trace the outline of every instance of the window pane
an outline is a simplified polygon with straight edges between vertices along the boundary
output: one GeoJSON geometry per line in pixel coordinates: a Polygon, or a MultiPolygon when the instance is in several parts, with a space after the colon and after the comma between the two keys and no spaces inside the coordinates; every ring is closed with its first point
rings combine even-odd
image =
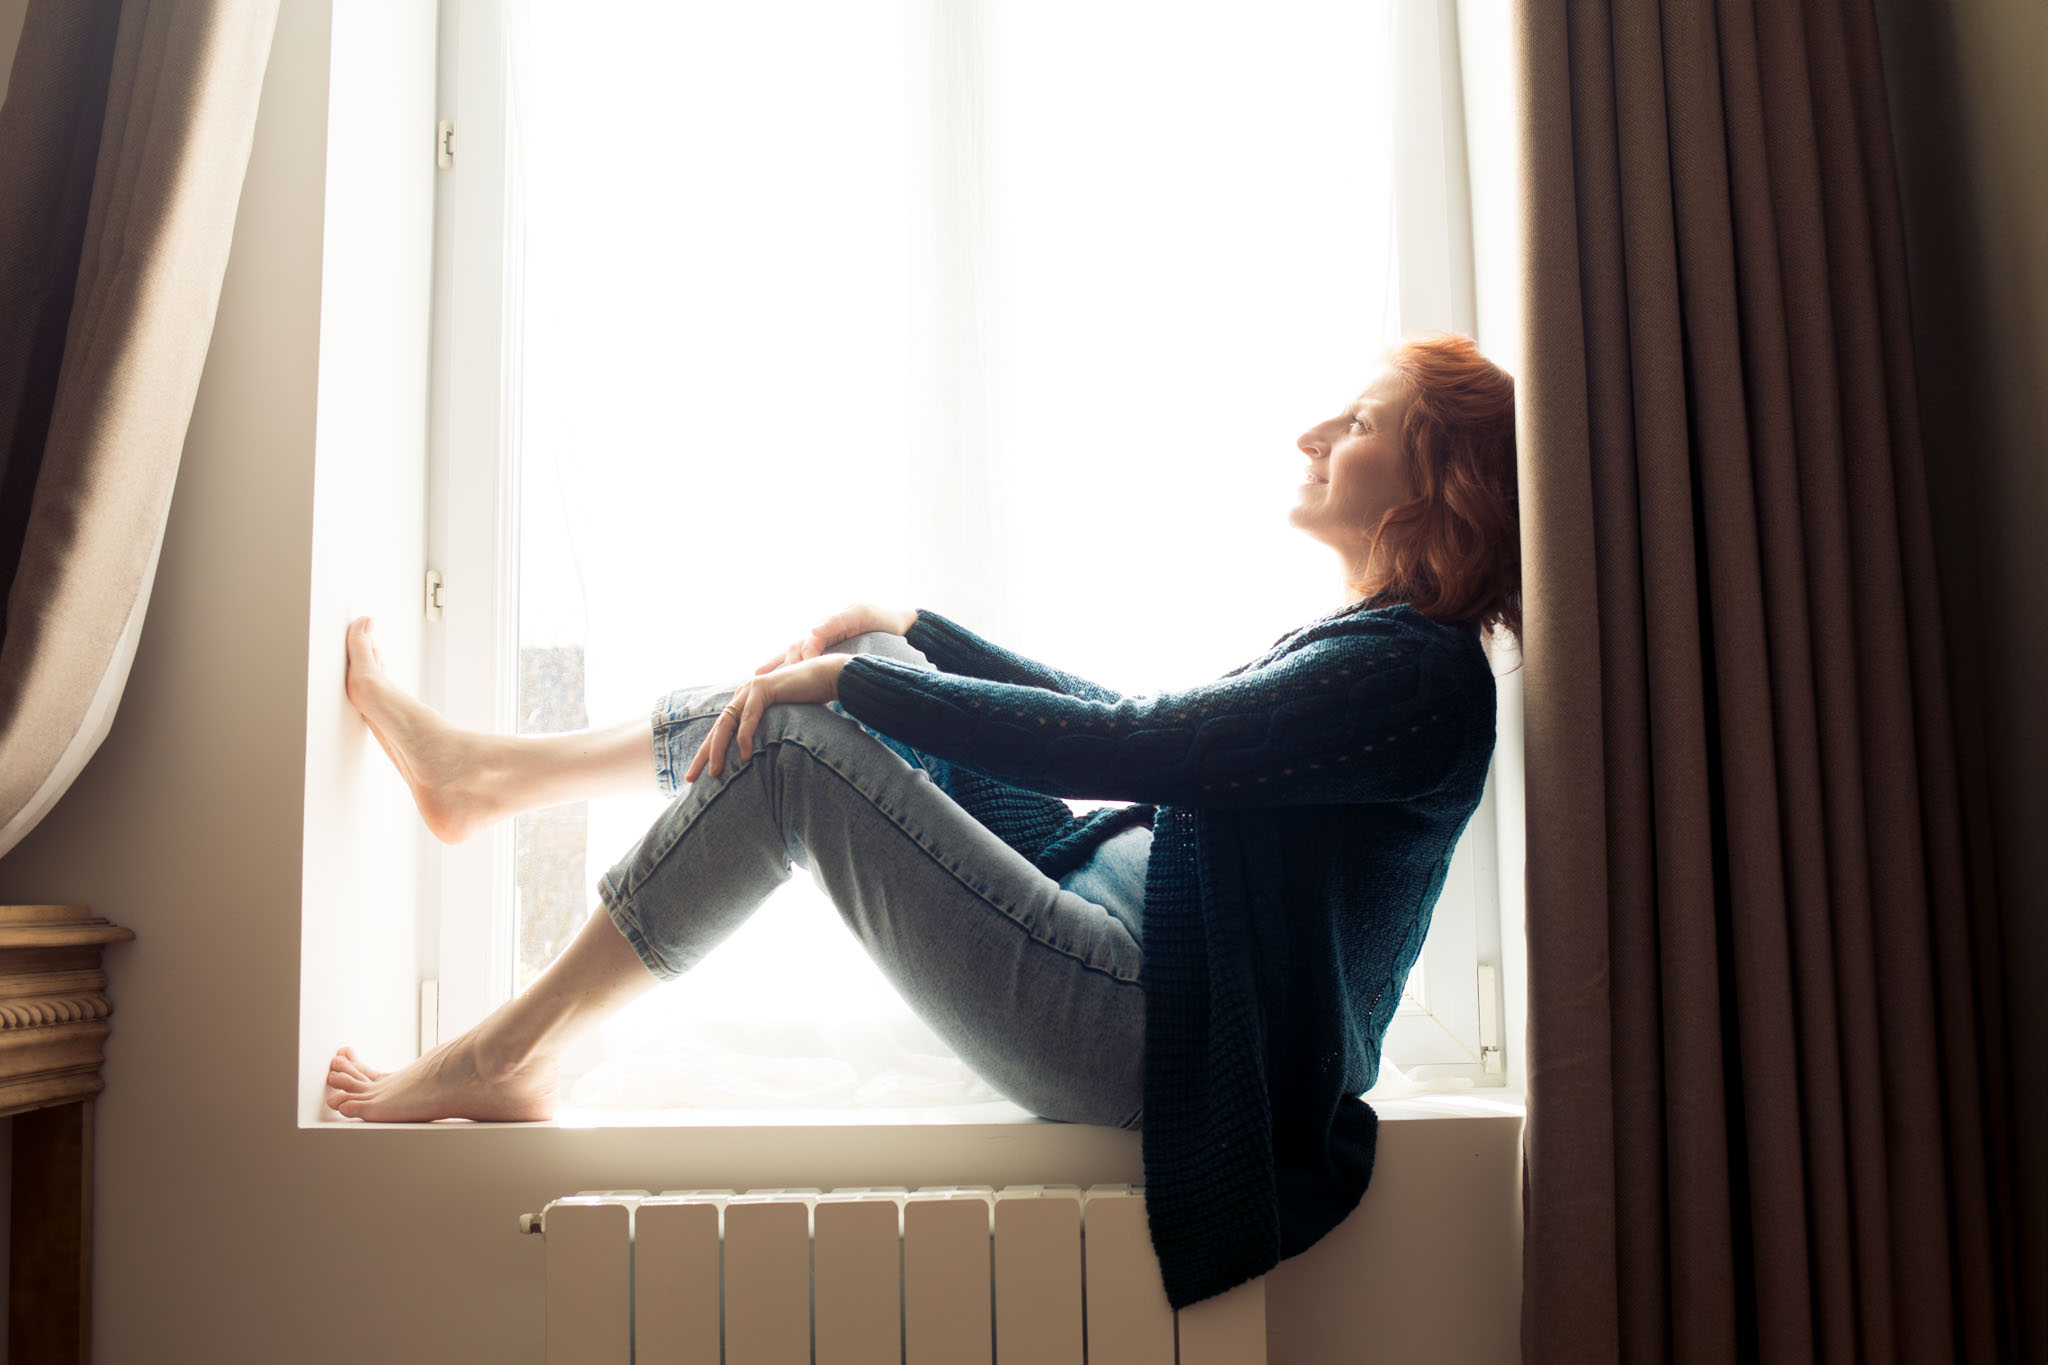
{"type": "MultiPolygon", "coordinates": [[[[534,730],[643,715],[668,687],[737,679],[849,593],[909,601],[901,505],[905,485],[908,226],[905,35],[900,7],[811,3],[770,6],[534,5],[523,92],[526,239],[520,604],[524,721],[534,730]]],[[[802,873],[682,990],[659,992],[621,1028],[685,1037],[688,1022],[647,1016],[786,1019],[825,997],[853,1017],[901,1008],[802,873]]],[[[580,850],[564,831],[521,830],[521,974],[530,979],[592,907],[594,880],[635,842],[662,806],[656,798],[591,802],[580,850]]]]}
{"type": "Polygon", "coordinates": [[[1287,525],[1304,464],[1295,438],[1352,398],[1393,335],[1390,173],[1391,85],[1383,70],[1390,6],[1350,3],[1175,7],[1084,0],[999,6],[990,48],[997,268],[999,548],[1022,575],[1044,570],[1049,537],[1071,548],[1055,581],[1011,594],[1019,646],[1116,687],[1144,691],[1213,678],[1259,654],[1282,632],[1344,601],[1334,556],[1287,525]],[[1078,592],[1112,595],[1116,609],[1076,611],[1071,598],[1078,592]]]}
{"type": "MultiPolygon", "coordinates": [[[[1258,10],[1098,0],[984,7],[976,42],[940,42],[929,28],[945,5],[811,3],[533,5],[522,90],[525,258],[520,551],[521,721],[531,731],[640,716],[667,687],[738,678],[829,609],[852,597],[948,609],[955,578],[994,578],[989,611],[968,623],[1020,649],[1126,690],[1149,691],[1219,675],[1342,598],[1334,558],[1286,525],[1302,463],[1294,437],[1353,396],[1392,331],[1385,6],[1307,0],[1258,10]],[[934,408],[962,409],[962,394],[934,392],[934,363],[969,315],[985,348],[987,396],[986,497],[953,509],[978,563],[947,563],[923,524],[948,451],[933,448],[934,408]],[[931,244],[974,224],[973,270],[931,244]],[[944,90],[966,89],[981,121],[957,127],[944,90]],[[978,156],[973,176],[931,151],[941,140],[978,156]]],[[[855,1052],[848,1031],[887,1035],[923,1060],[934,1051],[801,873],[679,989],[650,994],[611,1033],[725,1046],[738,1019],[794,1055],[855,1052]]],[[[520,822],[520,983],[538,972],[589,912],[594,882],[647,828],[661,802],[609,799],[520,822]]],[[[866,1080],[819,1073],[792,1083],[842,1102],[866,1080]]]]}

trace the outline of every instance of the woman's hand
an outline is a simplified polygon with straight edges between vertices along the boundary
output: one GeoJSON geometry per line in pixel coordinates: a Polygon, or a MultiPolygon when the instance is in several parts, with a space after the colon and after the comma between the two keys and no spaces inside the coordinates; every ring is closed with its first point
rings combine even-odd
{"type": "Polygon", "coordinates": [[[740,684],[685,772],[684,783],[693,783],[706,768],[714,778],[722,774],[727,744],[737,735],[741,763],[750,760],[753,738],[766,706],[777,703],[820,703],[836,700],[838,676],[852,655],[824,655],[796,663],[740,684]]]}
{"type": "Polygon", "coordinates": [[[823,620],[785,650],[770,658],[755,670],[757,676],[822,655],[831,645],[860,634],[876,630],[904,636],[915,623],[918,613],[913,609],[891,609],[865,603],[848,606],[823,620]]]}

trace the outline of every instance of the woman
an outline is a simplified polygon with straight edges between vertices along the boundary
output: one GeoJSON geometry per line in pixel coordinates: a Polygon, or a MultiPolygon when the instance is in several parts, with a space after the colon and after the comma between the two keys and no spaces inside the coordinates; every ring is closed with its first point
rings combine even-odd
{"type": "Polygon", "coordinates": [[[852,607],[827,620],[739,685],[673,693],[646,719],[584,734],[503,738],[459,730],[390,684],[362,620],[350,628],[348,694],[409,784],[432,832],[450,842],[522,810],[653,783],[677,799],[599,888],[603,906],[539,980],[471,1031],[388,1076],[338,1052],[327,1101],[341,1115],[371,1120],[542,1119],[555,1111],[556,1059],[570,1039],[659,980],[686,972],[800,863],[812,871],[881,968],[940,1036],[996,1089],[1047,1118],[1142,1128],[1149,1214],[1170,1300],[1179,1307],[1253,1277],[1318,1240],[1356,1205],[1372,1171],[1377,1119],[1362,1100],[1459,835],[1478,802],[1494,741],[1494,684],[1481,637],[1520,629],[1512,381],[1458,336],[1407,339],[1353,404],[1299,438],[1309,462],[1290,520],[1340,555],[1350,601],[1211,685],[1132,699],[1001,650],[934,612],[852,607]],[[1062,797],[1138,802],[1076,817],[1062,797]]]}

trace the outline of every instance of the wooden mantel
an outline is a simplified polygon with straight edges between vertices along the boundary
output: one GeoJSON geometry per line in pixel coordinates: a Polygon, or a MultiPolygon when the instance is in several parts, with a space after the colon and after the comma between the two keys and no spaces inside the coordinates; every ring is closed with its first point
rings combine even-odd
{"type": "Polygon", "coordinates": [[[15,1115],[10,1220],[8,1359],[63,1364],[89,1362],[94,1097],[105,1087],[100,1072],[112,1009],[100,960],[105,944],[133,939],[133,933],[74,905],[0,905],[0,1116],[15,1115]]]}

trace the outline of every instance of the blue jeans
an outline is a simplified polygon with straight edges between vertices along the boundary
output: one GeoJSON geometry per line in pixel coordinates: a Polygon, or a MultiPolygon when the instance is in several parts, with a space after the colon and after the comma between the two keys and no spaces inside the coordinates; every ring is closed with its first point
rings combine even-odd
{"type": "MultiPolygon", "coordinates": [[[[1124,830],[1060,883],[1042,873],[835,704],[769,706],[754,739],[754,756],[743,766],[733,745],[723,775],[679,788],[680,780],[733,688],[705,687],[675,691],[657,704],[653,719],[654,761],[662,789],[676,798],[638,843],[601,881],[598,892],[612,920],[655,976],[671,979],[695,966],[800,865],[812,874],[863,946],[907,1002],[963,1061],[1012,1102],[1047,1118],[1136,1129],[1141,1121],[1144,1015],[1140,975],[1143,883],[1150,830],[1124,830]]],[[[932,666],[900,637],[877,633],[836,646],[838,652],[883,654],[927,669],[932,666]]]]}

